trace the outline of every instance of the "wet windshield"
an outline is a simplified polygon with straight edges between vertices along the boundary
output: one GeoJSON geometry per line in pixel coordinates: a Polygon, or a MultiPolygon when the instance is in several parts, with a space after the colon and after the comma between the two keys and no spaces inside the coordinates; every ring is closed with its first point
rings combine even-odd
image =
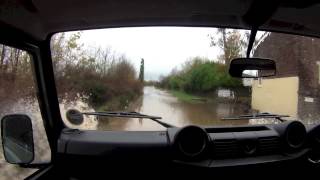
{"type": "Polygon", "coordinates": [[[248,78],[241,79],[231,77],[228,72],[229,65],[232,59],[245,56],[250,32],[245,30],[211,28],[169,27],[137,27],[135,28],[117,28],[70,32],[56,34],[52,37],[51,46],[54,70],[60,105],[61,114],[66,125],[73,128],[107,130],[161,130],[165,128],[160,124],[145,117],[120,117],[100,116],[84,114],[83,119],[71,120],[67,116],[67,110],[76,109],[83,113],[93,112],[118,113],[129,113],[137,112],[145,115],[161,117],[160,121],[180,127],[191,124],[205,126],[277,123],[279,118],[286,119],[297,119],[307,124],[319,122],[318,102],[320,79],[320,62],[317,58],[320,51],[320,41],[314,38],[258,31],[251,56],[273,59],[276,63],[277,69],[276,76],[256,79],[248,78]],[[258,113],[276,115],[263,118],[256,118],[258,113]],[[249,118],[242,115],[256,115],[249,118]]]}

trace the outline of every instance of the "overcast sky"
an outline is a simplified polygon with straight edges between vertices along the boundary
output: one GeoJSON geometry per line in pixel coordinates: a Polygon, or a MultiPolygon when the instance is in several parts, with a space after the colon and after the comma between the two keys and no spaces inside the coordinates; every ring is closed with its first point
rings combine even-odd
{"type": "Polygon", "coordinates": [[[83,31],[80,40],[86,47],[100,47],[104,48],[109,47],[118,53],[124,53],[131,61],[135,66],[138,72],[139,69],[141,58],[144,58],[145,62],[145,77],[147,80],[154,79],[158,79],[160,75],[166,75],[175,67],[179,66],[189,58],[197,56],[206,57],[210,59],[215,59],[220,52],[219,48],[210,47],[210,41],[209,34],[213,35],[217,33],[215,28],[201,28],[179,27],[139,27],[137,28],[118,28],[95,30],[83,31]]]}

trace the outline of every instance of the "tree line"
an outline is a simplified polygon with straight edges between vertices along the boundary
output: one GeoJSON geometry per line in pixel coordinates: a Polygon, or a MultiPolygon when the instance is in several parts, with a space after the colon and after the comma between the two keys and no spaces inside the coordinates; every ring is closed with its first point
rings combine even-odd
{"type": "MultiPolygon", "coordinates": [[[[53,36],[51,43],[52,62],[58,94],[60,102],[65,101],[72,101],[78,99],[88,102],[91,106],[97,109],[109,110],[122,109],[142,93],[142,84],[137,77],[137,73],[133,65],[130,61],[124,54],[120,54],[114,51],[110,48],[103,48],[99,47],[90,48],[86,47],[79,41],[81,37],[81,31],[74,33],[59,33],[53,36]]],[[[32,72],[31,59],[27,52],[6,46],[0,44],[0,99],[12,99],[27,98],[34,99],[36,90],[32,72]]]]}
{"type": "MultiPolygon", "coordinates": [[[[137,72],[130,60],[124,54],[120,54],[114,51],[109,47],[104,48],[100,47],[86,47],[80,42],[81,32],[74,33],[58,33],[52,37],[51,44],[52,61],[58,93],[60,101],[64,100],[71,101],[80,98],[87,102],[93,107],[104,110],[109,110],[122,109],[141,94],[144,81],[144,61],[142,58],[140,68],[139,77],[137,77],[137,72]]],[[[241,81],[230,77],[227,72],[228,66],[232,58],[243,56],[244,49],[247,41],[247,34],[242,34],[236,30],[218,29],[218,34],[210,35],[211,42],[211,46],[219,47],[222,51],[216,60],[210,60],[205,58],[197,57],[193,58],[184,64],[180,70],[174,70],[168,75],[161,78],[159,85],[166,88],[175,89],[191,92],[206,92],[211,91],[219,87],[235,87],[242,86],[241,81]]],[[[35,86],[32,73],[31,59],[29,55],[24,51],[6,46],[0,44],[0,98],[5,99],[12,98],[29,97],[34,98],[35,94],[35,86]]]]}
{"type": "Polygon", "coordinates": [[[25,51],[7,46],[1,44],[0,47],[0,98],[1,98],[0,102],[15,101],[19,97],[33,97],[35,94],[35,88],[32,77],[31,59],[28,53],[25,51]]]}

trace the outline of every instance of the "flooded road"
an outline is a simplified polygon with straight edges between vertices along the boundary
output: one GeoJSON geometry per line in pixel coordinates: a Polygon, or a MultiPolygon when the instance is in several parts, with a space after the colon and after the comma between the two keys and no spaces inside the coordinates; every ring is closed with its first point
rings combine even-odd
{"type": "MultiPolygon", "coordinates": [[[[143,96],[134,103],[134,110],[144,114],[163,117],[160,120],[179,127],[193,124],[205,126],[214,125],[225,125],[248,124],[247,120],[228,121],[220,119],[223,117],[235,116],[241,114],[246,114],[250,111],[250,107],[240,103],[236,103],[233,101],[222,101],[216,102],[217,101],[200,102],[202,101],[188,102],[181,101],[174,97],[167,91],[150,86],[146,87],[144,87],[143,96]]],[[[147,119],[128,119],[112,118],[114,119],[103,120],[99,120],[98,125],[98,129],[103,130],[163,130],[163,127],[155,122],[147,119]]]]}
{"type": "MultiPolygon", "coordinates": [[[[247,96],[235,97],[229,97],[225,96],[229,90],[219,90],[214,97],[206,98],[207,101],[197,101],[187,102],[179,100],[169,92],[165,90],[156,88],[152,86],[146,86],[143,90],[143,95],[130,105],[126,111],[135,111],[143,114],[162,117],[161,121],[180,127],[188,125],[213,126],[226,125],[232,125],[265,124],[279,123],[279,121],[272,119],[229,120],[220,120],[224,117],[235,117],[246,114],[253,114],[259,112],[266,112],[291,116],[287,120],[299,120],[306,124],[314,124],[320,122],[320,113],[317,112],[320,105],[320,101],[311,104],[307,102],[301,101],[298,103],[291,103],[286,106],[287,101],[283,101],[281,98],[270,101],[269,99],[272,94],[265,92],[264,95],[250,97],[251,93],[247,96]],[[268,95],[268,99],[264,98],[268,95]]],[[[166,129],[154,121],[147,119],[113,118],[99,118],[92,116],[85,116],[85,121],[80,125],[74,125],[67,121],[65,115],[67,110],[73,108],[82,111],[95,111],[82,101],[76,101],[72,104],[64,103],[60,103],[60,109],[65,123],[68,127],[80,129],[103,130],[148,131],[166,129]]]]}

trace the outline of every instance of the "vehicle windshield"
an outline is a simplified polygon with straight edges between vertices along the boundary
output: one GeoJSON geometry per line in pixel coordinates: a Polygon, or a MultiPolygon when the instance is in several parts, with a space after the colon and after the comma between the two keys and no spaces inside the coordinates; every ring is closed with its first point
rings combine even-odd
{"type": "Polygon", "coordinates": [[[116,28],[56,33],[51,40],[51,47],[53,64],[62,118],[66,126],[73,128],[101,130],[161,130],[166,128],[147,117],[160,117],[159,121],[179,127],[189,125],[211,126],[230,125],[264,124],[277,123],[279,119],[296,119],[308,124],[320,122],[319,102],[320,90],[320,40],[315,38],[284,34],[258,31],[250,56],[273,59],[276,63],[277,71],[275,76],[255,79],[251,78],[234,78],[229,75],[228,70],[231,59],[245,57],[249,39],[250,31],[233,29],[189,27],[132,27],[130,28],[116,28]],[[71,119],[70,110],[77,110],[85,115],[81,118],[71,119]],[[258,115],[269,115],[262,118],[258,115]],[[104,115],[94,113],[103,113],[104,115]]]}

